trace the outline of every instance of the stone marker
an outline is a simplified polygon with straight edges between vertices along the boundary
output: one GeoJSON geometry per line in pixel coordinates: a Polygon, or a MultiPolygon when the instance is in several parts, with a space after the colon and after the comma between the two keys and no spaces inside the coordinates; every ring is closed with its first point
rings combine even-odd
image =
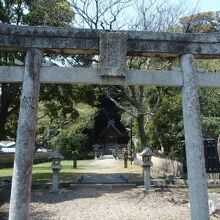
{"type": "Polygon", "coordinates": [[[51,167],[53,171],[52,184],[52,192],[53,192],[57,193],[59,190],[59,172],[62,168],[61,163],[60,165],[60,161],[64,159],[64,157],[60,154],[58,149],[57,149],[47,158],[52,160],[52,165],[51,167]]]}
{"type": "Polygon", "coordinates": [[[127,35],[124,33],[117,32],[113,32],[107,33],[108,32],[104,32],[100,34],[100,59],[101,75],[104,76],[119,77],[123,77],[127,74],[125,74],[126,65],[127,45],[127,35]]]}
{"type": "Polygon", "coordinates": [[[124,164],[124,168],[127,168],[128,155],[128,151],[125,149],[124,148],[123,154],[124,164]]]}
{"type": "Polygon", "coordinates": [[[94,159],[97,160],[99,156],[98,154],[99,154],[98,150],[99,151],[98,147],[99,149],[99,145],[97,144],[93,144],[92,146],[94,150],[94,159]]]}
{"type": "Polygon", "coordinates": [[[73,162],[73,168],[76,169],[77,167],[77,159],[78,153],[75,149],[73,152],[72,150],[73,162]]]}

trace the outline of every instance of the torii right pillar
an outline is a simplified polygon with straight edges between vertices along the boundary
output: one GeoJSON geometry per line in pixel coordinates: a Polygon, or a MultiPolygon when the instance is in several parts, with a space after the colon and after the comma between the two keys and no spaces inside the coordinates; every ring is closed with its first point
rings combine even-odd
{"type": "Polygon", "coordinates": [[[198,85],[196,71],[195,72],[194,56],[191,54],[183,54],[180,59],[180,64],[182,72],[183,80],[182,94],[183,114],[184,123],[185,141],[186,154],[188,179],[189,193],[191,213],[191,220],[208,220],[209,218],[208,196],[207,189],[207,178],[205,168],[204,150],[203,141],[202,129],[200,117],[200,112],[198,92],[198,85]]]}

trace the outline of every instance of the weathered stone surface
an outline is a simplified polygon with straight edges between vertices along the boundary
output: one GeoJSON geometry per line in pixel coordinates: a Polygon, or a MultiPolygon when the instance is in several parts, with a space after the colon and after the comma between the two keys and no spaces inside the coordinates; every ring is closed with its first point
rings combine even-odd
{"type": "MultiPolygon", "coordinates": [[[[29,48],[34,47],[39,48],[48,53],[73,54],[99,54],[100,33],[110,31],[99,30],[83,29],[63,28],[41,27],[31,27],[0,24],[0,50],[25,51],[29,48]]],[[[128,55],[135,56],[153,56],[157,55],[164,56],[178,56],[185,53],[191,53],[198,57],[220,57],[220,33],[196,34],[191,34],[159,32],[149,32],[127,31],[120,31],[120,33],[126,32],[128,41],[128,55]]]]}
{"type": "Polygon", "coordinates": [[[59,192],[59,172],[55,170],[53,170],[52,183],[52,192],[56,193],[59,192]]]}
{"type": "Polygon", "coordinates": [[[101,33],[100,50],[100,59],[101,75],[104,76],[109,76],[116,77],[125,76],[126,74],[125,72],[126,70],[127,40],[127,35],[123,33],[118,32],[114,32],[104,33],[105,32],[101,33]]]}
{"type": "MultiPolygon", "coordinates": [[[[40,82],[43,83],[71,83],[75,84],[80,83],[92,84],[111,85],[149,85],[162,86],[181,87],[183,84],[182,75],[181,71],[161,71],[145,70],[147,71],[139,70],[126,70],[126,78],[121,78],[113,77],[110,79],[112,80],[100,77],[100,70],[96,69],[88,68],[70,68],[48,67],[41,67],[40,82]]],[[[10,82],[17,83],[22,82],[23,78],[24,71],[24,67],[0,66],[0,82],[8,83],[10,82]]],[[[200,87],[212,88],[216,88],[220,87],[220,73],[197,73],[198,83],[200,87]]]]}
{"type": "Polygon", "coordinates": [[[204,152],[202,129],[200,118],[198,91],[197,78],[195,70],[194,62],[194,58],[192,54],[186,54],[182,56],[180,61],[183,77],[182,99],[183,105],[184,130],[185,134],[185,142],[187,163],[188,179],[190,201],[191,211],[191,219],[196,220],[205,220],[209,219],[208,195],[207,190],[207,183],[205,167],[204,152]]]}
{"type": "Polygon", "coordinates": [[[29,210],[30,196],[31,184],[32,166],[34,154],[35,143],[36,125],[36,121],[38,102],[40,83],[39,79],[40,73],[40,68],[42,63],[43,57],[43,51],[36,49],[31,49],[27,51],[25,66],[24,76],[23,80],[21,101],[19,114],[18,131],[17,129],[16,147],[13,176],[12,180],[12,184],[10,204],[9,219],[12,220],[29,220],[29,210]]]}

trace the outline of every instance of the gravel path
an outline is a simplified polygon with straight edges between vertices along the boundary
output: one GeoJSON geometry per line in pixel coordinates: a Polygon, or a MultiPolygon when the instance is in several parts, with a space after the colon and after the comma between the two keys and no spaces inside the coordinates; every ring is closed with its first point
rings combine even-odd
{"type": "MultiPolygon", "coordinates": [[[[185,220],[189,219],[189,209],[187,204],[177,204],[168,201],[170,197],[174,196],[186,197],[186,191],[177,191],[177,190],[166,192],[156,192],[148,194],[144,193],[142,189],[138,188],[137,189],[121,190],[103,190],[99,189],[91,190],[87,189],[75,190],[66,190],[61,192],[57,195],[43,191],[36,191],[32,194],[31,211],[31,220],[51,220],[49,219],[57,220],[124,220],[165,220],[185,220]]],[[[0,208],[0,213],[6,211],[8,208],[8,202],[0,208]]],[[[7,219],[6,215],[5,217],[0,219],[7,219]]]]}
{"type": "Polygon", "coordinates": [[[118,171],[116,170],[123,166],[123,162],[118,160],[113,159],[113,156],[111,155],[107,155],[102,158],[98,160],[93,160],[90,165],[90,168],[88,169],[86,174],[83,174],[83,179],[79,182],[82,183],[125,183],[125,180],[121,178],[120,174],[116,172],[118,171]]]}

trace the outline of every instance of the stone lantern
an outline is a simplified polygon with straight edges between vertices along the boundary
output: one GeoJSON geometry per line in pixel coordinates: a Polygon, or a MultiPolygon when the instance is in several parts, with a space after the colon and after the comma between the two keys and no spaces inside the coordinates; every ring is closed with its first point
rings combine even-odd
{"type": "Polygon", "coordinates": [[[150,175],[150,168],[152,165],[151,158],[153,154],[154,153],[150,150],[151,149],[146,147],[140,154],[141,157],[142,155],[142,163],[144,178],[144,189],[149,192],[154,190],[151,188],[150,175]]]}
{"type": "Polygon", "coordinates": [[[47,158],[52,160],[52,164],[51,168],[53,172],[52,183],[52,192],[58,192],[59,190],[59,172],[62,168],[61,164],[60,163],[62,159],[63,161],[64,157],[60,154],[58,149],[54,150],[52,154],[47,158]]]}

